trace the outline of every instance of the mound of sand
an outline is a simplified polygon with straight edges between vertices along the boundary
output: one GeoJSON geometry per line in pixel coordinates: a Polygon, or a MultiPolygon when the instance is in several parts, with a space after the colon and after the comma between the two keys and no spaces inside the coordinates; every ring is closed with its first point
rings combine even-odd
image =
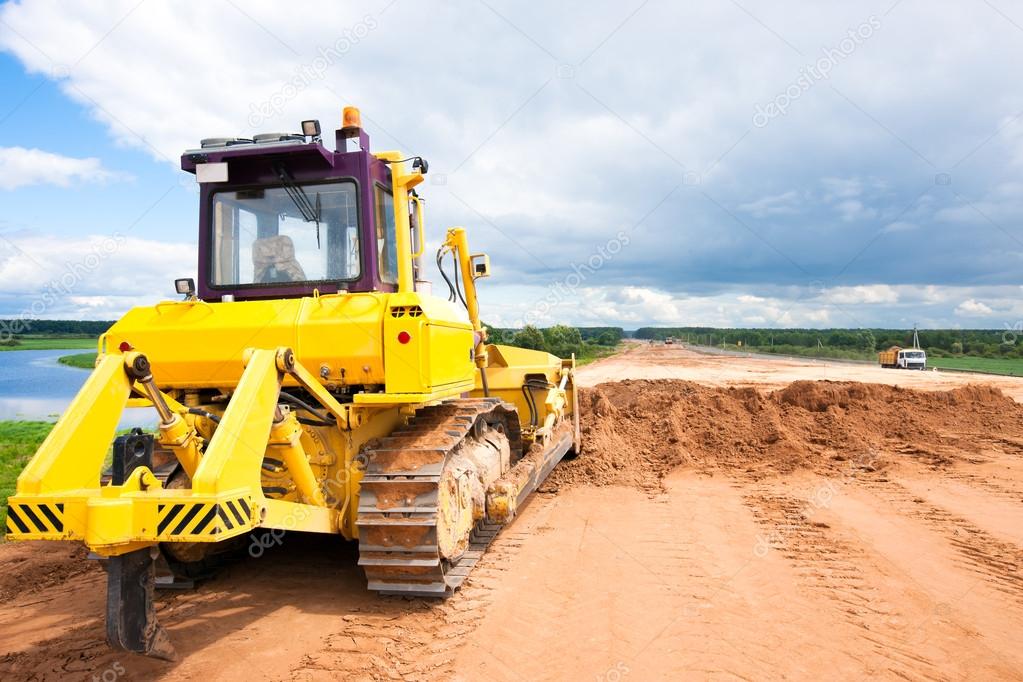
{"type": "Polygon", "coordinates": [[[601,384],[582,395],[583,455],[558,467],[552,475],[551,486],[578,483],[600,485],[623,484],[654,488],[665,475],[679,466],[711,471],[718,469],[736,471],[759,477],[805,469],[828,472],[855,467],[869,472],[884,469],[898,457],[913,456],[935,467],[947,466],[958,454],[990,445],[993,436],[1019,444],[1023,434],[1023,407],[992,387],[970,385],[945,392],[915,391],[892,386],[849,382],[799,381],[767,395],[752,388],[710,387],[683,381],[634,381],[601,384]]]}

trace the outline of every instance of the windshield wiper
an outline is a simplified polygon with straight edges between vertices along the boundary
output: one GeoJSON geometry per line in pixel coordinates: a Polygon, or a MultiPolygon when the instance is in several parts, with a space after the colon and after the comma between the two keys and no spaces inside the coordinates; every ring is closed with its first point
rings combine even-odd
{"type": "Polygon", "coordinates": [[[315,206],[310,200],[302,186],[298,185],[288,170],[281,163],[277,163],[272,166],[273,172],[278,176],[288,195],[300,212],[305,222],[315,222],[316,226],[317,247],[320,248],[320,234],[321,204],[319,191],[316,195],[315,206]]]}

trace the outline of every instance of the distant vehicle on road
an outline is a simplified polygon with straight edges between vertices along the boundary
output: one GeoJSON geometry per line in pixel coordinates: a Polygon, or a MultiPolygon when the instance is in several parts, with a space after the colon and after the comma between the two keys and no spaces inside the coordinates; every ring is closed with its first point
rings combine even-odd
{"type": "Polygon", "coordinates": [[[893,346],[886,350],[879,352],[878,356],[880,365],[885,368],[894,368],[924,370],[926,369],[926,352],[920,348],[904,349],[897,346],[893,346]]]}

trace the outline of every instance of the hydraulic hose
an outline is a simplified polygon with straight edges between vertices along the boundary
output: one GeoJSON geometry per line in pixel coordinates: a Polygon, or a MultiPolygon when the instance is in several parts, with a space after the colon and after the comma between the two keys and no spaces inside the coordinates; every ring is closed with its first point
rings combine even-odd
{"type": "Polygon", "coordinates": [[[191,407],[186,411],[190,414],[201,416],[206,418],[215,423],[219,424],[221,420],[221,417],[205,410],[201,408],[195,407],[191,407]]]}
{"type": "MultiPolygon", "coordinates": [[[[318,418],[321,423],[312,425],[335,426],[337,421],[329,414],[321,411],[297,397],[283,391],[280,391],[280,401],[294,405],[308,412],[318,418]]],[[[300,419],[301,424],[312,420],[304,420],[300,419]]]]}

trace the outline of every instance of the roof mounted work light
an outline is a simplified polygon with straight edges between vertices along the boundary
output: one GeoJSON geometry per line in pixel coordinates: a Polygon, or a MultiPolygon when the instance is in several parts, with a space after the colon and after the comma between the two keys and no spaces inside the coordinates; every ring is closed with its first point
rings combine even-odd
{"type": "Polygon", "coordinates": [[[303,135],[315,139],[319,139],[321,136],[321,128],[319,120],[306,120],[301,122],[301,127],[303,135]]]}

